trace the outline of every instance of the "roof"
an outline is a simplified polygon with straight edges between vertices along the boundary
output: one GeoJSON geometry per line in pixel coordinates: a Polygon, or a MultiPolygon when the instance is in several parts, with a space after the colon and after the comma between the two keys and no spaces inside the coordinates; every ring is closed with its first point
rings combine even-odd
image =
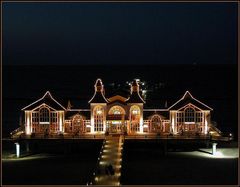
{"type": "Polygon", "coordinates": [[[65,119],[69,119],[78,114],[83,116],[87,118],[85,119],[90,119],[90,110],[84,110],[78,109],[80,110],[75,109],[77,110],[70,110],[66,111],[65,118],[65,119]]]}
{"type": "Polygon", "coordinates": [[[92,99],[90,99],[89,103],[108,103],[108,101],[105,97],[102,92],[95,92],[94,97],[93,95],[92,99]]]}
{"type": "Polygon", "coordinates": [[[43,97],[34,102],[27,106],[21,109],[24,110],[32,110],[39,106],[43,104],[45,104],[51,107],[56,110],[66,110],[66,108],[64,107],[58,102],[54,99],[49,91],[47,91],[43,96],[43,97]]]}
{"type": "Polygon", "coordinates": [[[95,92],[93,96],[89,101],[89,103],[108,103],[108,101],[105,97],[103,93],[104,89],[103,88],[102,80],[101,79],[97,79],[95,85],[94,84],[95,90],[95,92]]]}
{"type": "Polygon", "coordinates": [[[145,103],[145,102],[140,95],[139,92],[132,92],[132,93],[126,102],[129,103],[145,103]]]}
{"type": "Polygon", "coordinates": [[[152,117],[150,116],[157,115],[155,114],[162,116],[164,120],[165,118],[168,119],[169,119],[169,112],[168,110],[160,109],[150,109],[148,110],[143,110],[143,115],[144,119],[147,119],[152,117]]]}
{"type": "Polygon", "coordinates": [[[123,97],[120,95],[115,95],[115,96],[108,98],[109,103],[112,103],[118,101],[122,103],[126,103],[124,102],[128,99],[124,97],[123,97]]]}
{"type": "Polygon", "coordinates": [[[170,110],[177,110],[188,104],[190,104],[190,103],[199,108],[202,110],[213,110],[212,108],[201,102],[193,97],[189,91],[186,91],[182,98],[175,103],[167,109],[170,110]]]}

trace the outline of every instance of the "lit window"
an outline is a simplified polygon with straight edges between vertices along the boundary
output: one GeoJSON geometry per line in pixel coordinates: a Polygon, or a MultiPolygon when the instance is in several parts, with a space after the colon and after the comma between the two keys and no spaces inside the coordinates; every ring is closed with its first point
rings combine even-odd
{"type": "Polygon", "coordinates": [[[56,123],[57,121],[57,112],[51,112],[50,115],[51,113],[51,117],[50,120],[51,118],[51,123],[56,123]]]}
{"type": "Polygon", "coordinates": [[[185,109],[185,122],[195,122],[195,110],[193,108],[189,107],[190,108],[185,109]]]}
{"type": "Polygon", "coordinates": [[[201,112],[196,112],[196,122],[200,123],[204,120],[202,120],[203,116],[203,113],[201,112]]]}
{"type": "Polygon", "coordinates": [[[76,115],[73,119],[72,123],[72,127],[73,127],[72,131],[76,133],[78,132],[79,133],[83,133],[85,129],[84,123],[83,119],[81,115],[76,115]]]}
{"type": "Polygon", "coordinates": [[[184,121],[183,112],[177,112],[177,122],[180,123],[184,121]]]}
{"type": "Polygon", "coordinates": [[[38,123],[39,121],[39,112],[32,112],[32,123],[38,123]]]}
{"type": "Polygon", "coordinates": [[[50,120],[49,119],[50,115],[49,117],[49,110],[48,109],[44,107],[45,108],[41,108],[39,112],[39,120],[41,124],[41,122],[45,123],[49,123],[50,120]]]}
{"type": "Polygon", "coordinates": [[[161,119],[159,115],[154,115],[151,120],[151,131],[154,132],[160,132],[162,130],[161,119]]]}
{"type": "Polygon", "coordinates": [[[97,131],[103,131],[103,107],[99,106],[96,106],[94,109],[93,113],[94,115],[94,129],[95,133],[97,131]]]}
{"type": "Polygon", "coordinates": [[[140,130],[140,109],[139,107],[135,105],[136,106],[132,106],[130,110],[130,114],[131,126],[131,131],[139,132],[140,130]]]}
{"type": "Polygon", "coordinates": [[[120,106],[113,106],[109,111],[108,113],[111,115],[116,115],[125,114],[125,113],[124,109],[120,106]]]}

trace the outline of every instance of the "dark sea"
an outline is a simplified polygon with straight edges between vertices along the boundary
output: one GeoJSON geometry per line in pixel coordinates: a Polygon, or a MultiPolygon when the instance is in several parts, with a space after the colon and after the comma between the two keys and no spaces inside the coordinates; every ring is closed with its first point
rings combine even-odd
{"type": "Polygon", "coordinates": [[[88,102],[94,93],[94,84],[97,78],[101,78],[105,88],[106,95],[109,96],[120,90],[126,91],[126,82],[132,81],[135,77],[145,82],[147,90],[146,104],[145,108],[164,108],[166,102],[168,107],[182,97],[186,90],[189,90],[194,97],[203,102],[214,109],[212,113],[212,120],[216,122],[219,129],[224,132],[233,132],[236,138],[238,125],[237,116],[237,108],[238,104],[237,95],[237,65],[196,65],[148,65],[142,66],[132,65],[106,66],[108,65],[96,66],[9,66],[3,65],[3,112],[2,110],[3,118],[3,137],[7,137],[11,131],[19,127],[19,121],[22,108],[40,98],[48,90],[52,93],[53,97],[66,107],[68,100],[70,100],[74,108],[89,108],[88,102]]]}

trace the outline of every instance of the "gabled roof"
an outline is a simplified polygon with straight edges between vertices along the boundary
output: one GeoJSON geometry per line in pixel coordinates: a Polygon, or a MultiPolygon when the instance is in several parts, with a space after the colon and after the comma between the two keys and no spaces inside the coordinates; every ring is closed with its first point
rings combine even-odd
{"type": "Polygon", "coordinates": [[[190,103],[194,105],[202,110],[213,110],[212,108],[201,102],[193,97],[189,91],[186,91],[182,98],[175,103],[167,109],[170,110],[177,110],[181,108],[190,103]]]}
{"type": "Polygon", "coordinates": [[[66,110],[66,108],[64,107],[58,102],[54,99],[49,91],[47,91],[44,95],[43,97],[27,106],[21,109],[24,110],[32,110],[39,106],[43,104],[45,104],[55,109],[56,110],[66,110]]]}
{"type": "Polygon", "coordinates": [[[90,119],[90,110],[85,109],[84,111],[84,109],[80,110],[82,109],[77,110],[79,109],[76,109],[72,110],[68,110],[65,115],[65,119],[70,119],[76,115],[78,114],[85,117],[86,119],[90,119]]]}
{"type": "Polygon", "coordinates": [[[154,115],[159,115],[163,117],[163,119],[168,119],[169,117],[169,111],[164,109],[143,109],[143,113],[144,119],[149,119],[154,115]]]}

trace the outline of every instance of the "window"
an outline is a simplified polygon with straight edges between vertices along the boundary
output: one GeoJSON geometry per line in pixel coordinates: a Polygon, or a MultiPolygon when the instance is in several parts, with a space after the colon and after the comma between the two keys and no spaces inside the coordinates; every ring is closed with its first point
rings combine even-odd
{"type": "Polygon", "coordinates": [[[201,112],[196,112],[196,122],[200,123],[204,120],[202,120],[203,116],[203,113],[201,112]]]}
{"type": "Polygon", "coordinates": [[[39,121],[39,112],[32,112],[32,123],[38,123],[39,121]]]}
{"type": "Polygon", "coordinates": [[[154,115],[151,120],[151,131],[154,132],[158,132],[162,130],[161,119],[159,115],[154,115]]]}
{"type": "Polygon", "coordinates": [[[51,118],[51,123],[56,123],[57,121],[57,112],[51,112],[50,115],[51,113],[51,117],[50,120],[51,118]]]}
{"type": "Polygon", "coordinates": [[[180,123],[184,121],[183,114],[183,112],[177,112],[177,123],[180,123]]]}
{"type": "Polygon", "coordinates": [[[130,115],[131,127],[131,131],[138,131],[136,132],[140,131],[140,108],[137,106],[132,106],[130,110],[130,115]]]}
{"type": "Polygon", "coordinates": [[[124,109],[120,106],[114,106],[109,110],[108,114],[113,115],[118,115],[125,114],[125,113],[124,109]]]}
{"type": "Polygon", "coordinates": [[[193,108],[189,107],[185,109],[185,122],[195,122],[195,110],[193,108]]]}
{"type": "Polygon", "coordinates": [[[83,132],[85,128],[84,127],[84,123],[83,119],[81,115],[77,115],[75,116],[74,117],[72,123],[72,128],[73,132],[74,132],[77,133],[75,132],[82,133],[83,132]]]}
{"type": "Polygon", "coordinates": [[[49,123],[50,120],[49,119],[50,115],[49,117],[49,110],[48,109],[44,107],[45,108],[41,108],[39,112],[39,114],[40,118],[39,116],[40,120],[39,118],[40,124],[41,122],[44,123],[49,123]]]}
{"type": "Polygon", "coordinates": [[[103,107],[99,106],[96,106],[94,109],[93,113],[94,115],[94,129],[95,133],[97,131],[103,131],[103,114],[104,112],[103,107]]]}

